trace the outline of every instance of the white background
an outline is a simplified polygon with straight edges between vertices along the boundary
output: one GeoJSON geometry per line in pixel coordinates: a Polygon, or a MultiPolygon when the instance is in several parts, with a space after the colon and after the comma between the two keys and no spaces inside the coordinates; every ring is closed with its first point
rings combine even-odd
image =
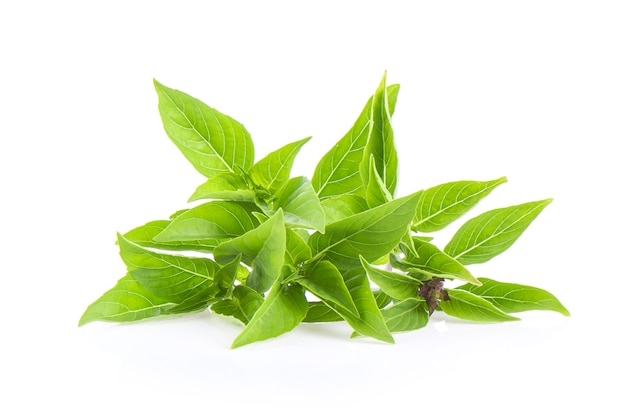
{"type": "MultiPolygon", "coordinates": [[[[625,366],[624,321],[624,152],[620,145],[626,139],[626,7],[619,1],[552,1],[318,2],[158,2],[3,2],[0,8],[0,83],[1,279],[0,416],[170,416],[230,414],[265,411],[277,416],[358,415],[461,416],[622,416],[625,366]],[[258,157],[288,142],[314,135],[295,163],[294,174],[310,175],[317,160],[347,131],[387,70],[388,82],[402,85],[393,124],[401,163],[399,195],[456,179],[487,180],[505,175],[509,178],[472,212],[552,197],[553,201],[509,251],[485,265],[471,266],[475,275],[539,286],[552,292],[572,311],[569,319],[553,312],[527,312],[517,324],[471,324],[436,315],[425,330],[397,335],[395,346],[364,339],[351,340],[346,324],[303,325],[280,338],[230,351],[229,346],[242,327],[209,313],[128,325],[94,324],[78,329],[77,322],[84,309],[125,273],[114,243],[116,234],[186,207],[186,200],[202,179],[163,133],[151,78],[189,93],[244,123],[254,138],[258,157]]],[[[442,244],[454,228],[437,236],[442,244]]]]}

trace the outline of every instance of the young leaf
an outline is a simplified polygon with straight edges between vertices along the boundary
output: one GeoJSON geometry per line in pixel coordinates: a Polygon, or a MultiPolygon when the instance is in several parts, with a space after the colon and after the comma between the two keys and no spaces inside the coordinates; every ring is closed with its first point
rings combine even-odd
{"type": "Polygon", "coordinates": [[[369,171],[368,181],[365,192],[366,196],[366,202],[370,208],[375,207],[388,202],[393,199],[391,195],[387,189],[376,168],[376,162],[373,155],[370,154],[369,171]]]}
{"type": "Polygon", "coordinates": [[[449,279],[459,279],[480,286],[480,282],[458,261],[441,251],[433,244],[414,238],[413,241],[414,252],[405,248],[405,259],[397,263],[397,259],[392,259],[392,266],[406,271],[420,273],[421,276],[442,278],[449,279]]]}
{"type": "Polygon", "coordinates": [[[155,237],[156,241],[164,242],[175,241],[200,240],[208,239],[213,240],[222,240],[239,236],[257,227],[260,222],[251,214],[259,208],[251,202],[211,201],[192,208],[173,219],[167,227],[155,237]]]}
{"type": "Polygon", "coordinates": [[[251,167],[254,160],[254,149],[250,135],[242,124],[203,103],[199,100],[179,91],[167,87],[154,80],[154,84],[159,98],[159,109],[165,130],[169,137],[191,163],[200,173],[209,178],[221,173],[229,172],[234,173],[237,166],[247,171],[251,167]]]}
{"type": "Polygon", "coordinates": [[[273,152],[272,152],[252,166],[249,171],[249,175],[253,182],[273,194],[279,190],[288,180],[295,158],[303,145],[309,141],[311,137],[288,144],[273,152]]]}
{"type": "Polygon", "coordinates": [[[395,299],[402,300],[417,297],[418,291],[422,281],[413,277],[395,272],[379,269],[366,262],[362,257],[361,262],[366,272],[369,279],[378,286],[385,293],[395,299]]]}
{"type": "Polygon", "coordinates": [[[204,199],[220,199],[236,201],[254,201],[256,195],[254,191],[250,189],[243,178],[238,174],[227,172],[215,175],[209,178],[206,182],[199,186],[189,199],[189,202],[204,199]]]}
{"type": "Polygon", "coordinates": [[[465,284],[457,288],[462,289],[479,296],[489,301],[498,308],[507,313],[513,313],[534,310],[546,310],[558,312],[566,316],[570,315],[568,311],[554,295],[547,291],[539,288],[525,285],[501,282],[485,278],[479,278],[483,286],[476,286],[469,284],[465,284]]]}
{"type": "Polygon", "coordinates": [[[359,313],[345,284],[342,276],[338,269],[330,262],[323,260],[316,263],[306,271],[305,275],[295,281],[300,284],[306,289],[322,300],[336,305],[358,317],[359,313]]]}
{"type": "Polygon", "coordinates": [[[215,275],[220,267],[217,263],[207,258],[198,258],[158,253],[139,246],[118,234],[118,241],[120,248],[120,255],[133,278],[137,280],[142,287],[155,296],[168,302],[181,303],[198,294],[202,294],[212,287],[215,275]]]}
{"type": "Polygon", "coordinates": [[[209,239],[185,241],[178,241],[160,242],[154,238],[167,228],[171,221],[163,220],[149,222],[142,226],[135,228],[123,235],[126,239],[137,244],[142,247],[175,251],[187,251],[210,252],[218,245],[219,240],[215,239],[209,239]]]}
{"type": "Polygon", "coordinates": [[[326,223],[328,224],[336,222],[350,216],[357,214],[369,209],[366,201],[363,197],[352,194],[347,194],[345,195],[337,196],[321,201],[321,205],[324,211],[326,219],[326,223]]]}
{"type": "Polygon", "coordinates": [[[313,189],[308,179],[304,177],[296,177],[288,180],[280,190],[274,203],[274,208],[282,208],[284,212],[285,220],[289,227],[312,229],[323,232],[325,227],[325,215],[317,195],[313,189]]]}
{"type": "Polygon", "coordinates": [[[303,322],[313,323],[318,322],[336,322],[343,321],[343,317],[334,310],[323,302],[313,301],[315,302],[308,302],[308,310],[303,322]]]}
{"type": "Polygon", "coordinates": [[[359,168],[363,184],[368,185],[373,181],[370,177],[370,156],[372,156],[375,162],[374,166],[385,188],[388,192],[390,196],[394,196],[397,185],[398,157],[394,142],[394,136],[391,124],[391,115],[389,107],[387,87],[386,86],[386,72],[374,96],[372,104],[372,120],[373,122],[371,134],[363,152],[363,157],[360,163],[359,168]]]}
{"type": "Polygon", "coordinates": [[[459,229],[446,246],[444,251],[460,262],[466,265],[486,262],[508,249],[539,214],[553,199],[541,200],[543,201],[530,202],[515,206],[497,209],[486,212],[468,221],[459,229]]]}
{"type": "Polygon", "coordinates": [[[301,323],[306,315],[308,307],[307,301],[302,288],[298,285],[293,283],[283,284],[276,282],[270,291],[262,305],[257,309],[254,315],[241,333],[237,336],[232,345],[233,349],[250,343],[276,337],[291,330],[301,323]]]}
{"type": "Polygon", "coordinates": [[[267,291],[279,277],[284,263],[286,236],[283,213],[280,208],[273,216],[256,228],[240,236],[221,243],[215,248],[213,253],[216,261],[224,264],[241,254],[243,262],[252,268],[245,284],[260,293],[267,291]]]}
{"type": "Polygon", "coordinates": [[[234,288],[232,295],[230,298],[220,300],[211,305],[211,310],[217,314],[234,317],[241,321],[244,324],[248,324],[255,313],[263,303],[264,297],[254,290],[244,285],[239,285],[234,288]]]}
{"type": "Polygon", "coordinates": [[[520,319],[509,315],[498,308],[486,299],[462,289],[447,289],[449,300],[443,300],[439,303],[439,307],[448,315],[467,320],[481,322],[494,322],[515,321],[520,319]]]}
{"type": "Polygon", "coordinates": [[[413,194],[392,201],[336,222],[327,226],[325,234],[317,232],[313,234],[309,240],[309,244],[313,250],[314,254],[325,257],[340,269],[358,267],[360,266],[359,254],[368,262],[374,262],[389,253],[406,233],[409,223],[413,217],[419,194],[413,194]]]}
{"type": "Polygon", "coordinates": [[[127,322],[134,321],[166,314],[168,309],[176,305],[174,303],[165,301],[155,296],[146,290],[129,274],[120,279],[114,287],[106,292],[88,307],[80,319],[79,326],[95,321],[127,322]]]}
{"type": "Polygon", "coordinates": [[[462,181],[447,183],[427,189],[423,193],[417,206],[415,218],[412,225],[413,231],[428,232],[432,232],[440,230],[459,218],[466,213],[491,192],[495,187],[506,182],[506,176],[501,178],[485,182],[477,181],[462,181]]]}
{"type": "Polygon", "coordinates": [[[396,303],[381,311],[390,332],[403,332],[422,328],[427,325],[429,318],[428,310],[426,304],[423,299],[415,298],[409,298],[396,303]]]}
{"type": "Polygon", "coordinates": [[[311,258],[312,254],[310,247],[307,245],[305,240],[295,231],[288,228],[286,231],[286,241],[285,264],[295,268],[301,263],[303,263],[311,258]]]}

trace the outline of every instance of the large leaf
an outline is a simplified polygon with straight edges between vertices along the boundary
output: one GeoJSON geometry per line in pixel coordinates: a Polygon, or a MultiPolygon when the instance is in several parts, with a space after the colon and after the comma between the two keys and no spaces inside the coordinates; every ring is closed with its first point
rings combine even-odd
{"type": "Polygon", "coordinates": [[[446,253],[465,265],[485,262],[502,253],[512,245],[546,206],[553,200],[547,199],[542,201],[530,202],[515,206],[491,210],[471,219],[461,226],[444,249],[446,253]]]}
{"type": "Polygon", "coordinates": [[[244,285],[240,285],[235,287],[230,298],[220,300],[211,305],[211,310],[216,313],[222,315],[231,316],[238,319],[244,324],[248,324],[255,313],[263,303],[264,297],[254,290],[244,285]]]}
{"type": "Polygon", "coordinates": [[[428,309],[424,300],[419,298],[409,298],[396,303],[382,310],[381,311],[390,332],[402,332],[419,329],[427,325],[429,318],[428,309]]]}
{"type": "Polygon", "coordinates": [[[238,174],[228,172],[221,173],[209,178],[206,182],[199,186],[189,199],[189,202],[202,199],[220,199],[238,201],[254,201],[256,195],[254,191],[250,189],[243,178],[238,174]]]}
{"type": "Polygon", "coordinates": [[[260,223],[252,213],[259,210],[253,203],[245,202],[212,201],[194,207],[174,218],[166,228],[154,238],[159,242],[197,240],[220,240],[237,237],[257,227],[260,223]]]}
{"type": "Polygon", "coordinates": [[[106,292],[88,307],[80,319],[79,326],[95,321],[127,322],[134,321],[157,316],[167,313],[167,310],[175,305],[176,303],[168,302],[155,296],[146,290],[129,274],[120,279],[114,287],[106,292]]]}
{"type": "Polygon", "coordinates": [[[330,262],[323,260],[316,263],[305,272],[307,273],[296,281],[320,299],[334,304],[358,317],[359,313],[345,284],[342,276],[338,269],[330,262]]]}
{"type": "Polygon", "coordinates": [[[459,218],[466,213],[491,192],[495,187],[506,182],[506,176],[501,178],[485,182],[479,181],[461,181],[446,183],[424,190],[416,209],[416,215],[412,227],[413,231],[428,232],[432,232],[440,230],[459,218]]]}
{"type": "Polygon", "coordinates": [[[525,285],[501,282],[485,278],[479,278],[483,286],[477,286],[469,284],[462,285],[457,289],[462,289],[479,296],[489,301],[498,308],[507,313],[511,313],[535,310],[544,310],[555,311],[569,317],[569,312],[554,295],[547,291],[536,287],[525,285]]]}
{"type": "Polygon", "coordinates": [[[185,156],[200,173],[209,178],[218,174],[228,172],[234,173],[236,166],[248,171],[254,160],[254,149],[250,135],[242,124],[183,92],[169,88],[154,80],[154,84],[159,98],[159,109],[165,130],[169,137],[185,156]]]}
{"type": "Polygon", "coordinates": [[[368,262],[374,262],[389,253],[398,243],[406,233],[413,216],[419,195],[417,193],[397,199],[361,213],[349,217],[329,225],[327,225],[325,235],[317,232],[310,237],[309,244],[316,255],[323,256],[340,268],[360,267],[359,254],[368,262]]]}
{"type": "Polygon", "coordinates": [[[287,181],[280,190],[274,203],[274,208],[283,208],[285,219],[285,223],[292,227],[300,228],[313,229],[324,233],[325,226],[325,215],[317,195],[313,189],[309,180],[305,177],[295,177],[287,181]]]}
{"type": "Polygon", "coordinates": [[[306,315],[308,307],[306,298],[302,287],[295,283],[283,284],[276,282],[263,303],[256,311],[254,315],[241,333],[237,336],[232,345],[232,349],[238,347],[254,342],[276,337],[293,329],[303,320],[306,315]]]}
{"type": "Polygon", "coordinates": [[[391,126],[391,114],[389,106],[386,82],[386,72],[374,96],[372,104],[372,119],[373,123],[371,133],[363,152],[363,156],[359,166],[361,178],[366,186],[372,182],[370,171],[371,167],[370,158],[373,157],[375,164],[374,166],[385,188],[391,196],[394,196],[397,187],[398,167],[398,158],[395,146],[393,130],[391,126]]]}
{"type": "Polygon", "coordinates": [[[447,289],[449,300],[443,300],[439,303],[439,307],[448,315],[467,320],[481,322],[494,322],[515,321],[520,319],[509,315],[495,306],[486,299],[462,289],[447,289]]]}
{"type": "Polygon", "coordinates": [[[477,285],[481,284],[461,263],[437,248],[437,246],[414,237],[413,242],[413,251],[403,246],[405,256],[402,261],[392,257],[391,261],[393,266],[404,271],[408,271],[413,273],[417,273],[420,277],[452,279],[459,279],[477,285]]]}
{"type": "Polygon", "coordinates": [[[245,285],[261,293],[267,291],[279,277],[284,263],[286,236],[283,213],[280,208],[273,216],[256,228],[240,236],[220,244],[215,248],[213,253],[216,261],[224,264],[241,254],[243,262],[252,268],[245,285]]]}
{"type": "Polygon", "coordinates": [[[323,200],[321,204],[325,214],[327,224],[333,223],[348,217],[362,212],[369,209],[366,201],[363,197],[352,194],[347,194],[345,195],[337,196],[323,200]]]}
{"type": "Polygon", "coordinates": [[[362,258],[360,259],[369,279],[374,283],[384,292],[395,299],[402,300],[409,298],[413,298],[417,297],[419,288],[422,283],[419,279],[403,274],[397,272],[384,270],[375,267],[368,263],[362,258]]]}
{"type": "Polygon", "coordinates": [[[139,246],[118,234],[118,242],[120,249],[120,256],[128,268],[128,272],[137,280],[142,287],[155,296],[168,302],[181,303],[199,294],[204,294],[208,291],[219,291],[213,285],[215,275],[220,268],[217,263],[207,258],[199,258],[159,253],[139,246]]]}
{"type": "Polygon", "coordinates": [[[281,188],[288,180],[295,158],[303,145],[307,143],[312,137],[310,137],[288,144],[275,151],[270,153],[251,167],[249,171],[249,175],[253,182],[273,194],[281,188]]]}
{"type": "MultiPolygon", "coordinates": [[[[363,181],[359,174],[359,167],[363,159],[363,151],[368,141],[374,127],[373,102],[375,96],[371,96],[352,128],[346,134],[328,153],[324,155],[317,165],[312,178],[312,184],[321,200],[346,194],[359,194],[363,195],[364,191],[363,181]]],[[[390,113],[393,113],[399,89],[398,84],[387,88],[387,102],[390,113]]]]}
{"type": "Polygon", "coordinates": [[[155,237],[165,230],[172,221],[164,220],[153,221],[139,227],[133,229],[124,234],[125,238],[143,247],[147,247],[157,249],[176,251],[188,251],[211,252],[219,242],[221,240],[215,239],[211,239],[184,241],[177,241],[161,242],[156,240],[155,237]]]}

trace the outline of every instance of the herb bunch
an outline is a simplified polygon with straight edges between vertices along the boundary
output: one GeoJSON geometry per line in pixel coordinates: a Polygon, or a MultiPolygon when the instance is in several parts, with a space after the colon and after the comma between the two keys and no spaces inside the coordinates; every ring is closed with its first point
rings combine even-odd
{"type": "Polygon", "coordinates": [[[130,322],[159,316],[197,312],[209,308],[216,314],[235,317],[244,327],[232,344],[232,348],[279,336],[303,322],[346,321],[354,331],[352,336],[366,336],[393,344],[393,333],[423,328],[435,310],[466,320],[486,322],[516,321],[513,313],[531,310],[552,310],[568,316],[568,311],[553,294],[535,287],[474,277],[466,266],[486,262],[509,248],[552,199],[540,200],[488,211],[466,221],[441,250],[433,244],[431,235],[460,218],[507,179],[503,177],[488,181],[457,181],[434,186],[400,198],[395,197],[398,181],[398,159],[391,122],[400,86],[386,84],[386,75],[349,131],[319,161],[311,178],[290,176],[295,157],[311,137],[287,144],[255,162],[252,137],[241,123],[182,92],[154,82],[165,132],[197,171],[208,179],[190,196],[191,207],[176,212],[168,219],[149,222],[117,237],[121,257],[128,273],[84,311],[79,326],[94,321],[130,322]]]}

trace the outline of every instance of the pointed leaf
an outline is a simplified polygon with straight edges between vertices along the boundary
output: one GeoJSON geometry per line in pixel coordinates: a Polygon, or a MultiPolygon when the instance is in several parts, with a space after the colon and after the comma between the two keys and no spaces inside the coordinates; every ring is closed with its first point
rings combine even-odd
{"type": "Polygon", "coordinates": [[[171,221],[163,220],[149,222],[142,226],[135,228],[124,234],[125,238],[143,247],[166,250],[177,251],[187,251],[210,252],[218,245],[219,239],[192,240],[190,241],[178,241],[160,242],[154,238],[167,228],[171,221]]]}
{"type": "Polygon", "coordinates": [[[253,203],[245,202],[211,201],[192,208],[173,219],[167,227],[154,238],[161,242],[197,240],[222,240],[239,236],[257,227],[260,222],[251,214],[259,208],[253,203]]]}
{"type": "Polygon", "coordinates": [[[398,243],[406,233],[414,213],[418,198],[418,194],[414,194],[392,201],[326,226],[325,235],[317,232],[310,237],[309,244],[315,254],[321,254],[340,268],[360,267],[359,254],[368,262],[374,262],[389,253],[398,243]]]}
{"type": "Polygon", "coordinates": [[[323,302],[313,301],[315,302],[308,302],[308,310],[303,322],[313,323],[318,322],[336,322],[343,321],[343,317],[334,310],[323,302]]]}
{"type": "Polygon", "coordinates": [[[486,212],[466,222],[456,233],[444,249],[446,253],[465,265],[485,262],[502,253],[512,245],[539,214],[553,199],[541,200],[543,201],[530,202],[515,206],[497,209],[486,212]]]}
{"type": "Polygon", "coordinates": [[[498,308],[507,313],[513,313],[534,310],[544,310],[555,311],[569,317],[569,312],[554,295],[547,291],[539,288],[525,285],[501,282],[485,278],[479,278],[483,286],[475,286],[468,283],[457,288],[462,289],[479,296],[489,301],[498,308]]]}
{"type": "Polygon", "coordinates": [[[311,229],[323,232],[325,227],[325,215],[317,195],[313,189],[308,179],[304,177],[295,177],[287,181],[277,194],[276,200],[273,207],[283,209],[286,223],[291,227],[311,229]]]}
{"type": "Polygon", "coordinates": [[[244,324],[248,324],[255,313],[264,302],[264,297],[254,290],[244,285],[239,285],[234,288],[232,296],[230,298],[221,300],[211,305],[211,310],[217,314],[234,317],[239,320],[244,324]]]}
{"type": "Polygon", "coordinates": [[[125,322],[134,321],[166,314],[168,309],[176,305],[161,299],[153,295],[147,291],[129,274],[120,279],[114,287],[106,292],[86,309],[79,322],[79,326],[95,321],[125,322]]]}
{"type": "Polygon", "coordinates": [[[241,254],[243,262],[253,268],[245,284],[260,293],[267,291],[279,277],[284,263],[286,236],[283,213],[280,209],[273,216],[256,228],[238,237],[221,243],[215,248],[213,253],[216,261],[223,264],[230,262],[234,258],[241,254]]]}
{"type": "Polygon", "coordinates": [[[199,172],[209,178],[221,173],[229,172],[234,173],[237,166],[247,171],[254,161],[254,150],[250,135],[242,124],[183,92],[169,88],[154,80],[154,84],[159,98],[159,109],[165,130],[169,137],[185,156],[199,172]]]}
{"type": "Polygon", "coordinates": [[[303,263],[311,258],[312,254],[310,247],[307,245],[305,241],[298,233],[291,229],[286,229],[286,241],[285,264],[290,266],[296,268],[302,263],[303,263]]]}
{"type": "Polygon", "coordinates": [[[199,186],[189,199],[190,202],[203,199],[219,199],[237,201],[254,201],[256,195],[254,191],[250,189],[243,178],[237,174],[229,172],[225,173],[221,173],[209,178],[206,182],[199,186]]]}
{"type": "Polygon", "coordinates": [[[501,178],[485,182],[477,181],[460,181],[442,184],[428,189],[424,191],[417,206],[415,218],[412,227],[413,231],[428,232],[432,232],[440,230],[459,218],[466,213],[491,192],[495,187],[506,182],[506,176],[501,178]]]}
{"type": "Polygon", "coordinates": [[[306,298],[303,290],[299,285],[291,283],[287,284],[281,284],[276,282],[263,303],[256,311],[254,315],[241,333],[237,336],[232,345],[232,349],[238,347],[254,342],[276,337],[293,329],[303,320],[307,312],[308,307],[306,298]]]}
{"type": "Polygon", "coordinates": [[[376,162],[373,155],[370,154],[369,171],[368,182],[366,188],[366,202],[370,208],[375,207],[392,200],[392,196],[387,189],[376,168],[376,162]]]}
{"type": "Polygon", "coordinates": [[[384,309],[381,312],[385,320],[390,332],[402,332],[414,330],[422,328],[427,325],[429,318],[427,305],[423,299],[415,298],[409,298],[396,303],[384,309]]]}
{"type": "Polygon", "coordinates": [[[321,201],[321,205],[324,211],[326,219],[326,223],[329,224],[343,219],[350,216],[357,214],[369,209],[367,203],[363,197],[352,194],[346,194],[348,195],[337,196],[321,201]]]}
{"type": "Polygon", "coordinates": [[[345,284],[342,276],[338,269],[330,262],[323,260],[318,262],[306,271],[306,275],[299,278],[296,282],[300,284],[306,289],[322,300],[332,303],[339,306],[343,309],[358,317],[359,313],[345,284]]]}
{"type": "Polygon", "coordinates": [[[253,165],[249,171],[249,175],[253,182],[273,194],[279,190],[288,180],[295,158],[303,145],[307,143],[312,137],[309,137],[302,140],[291,143],[271,153],[253,165]]]}
{"type": "Polygon", "coordinates": [[[439,303],[439,307],[448,315],[467,320],[481,322],[494,322],[515,321],[520,319],[512,316],[511,316],[499,309],[486,299],[462,289],[447,289],[449,300],[443,300],[439,303]]]}
{"type": "Polygon", "coordinates": [[[368,278],[380,288],[384,292],[395,299],[402,300],[417,297],[419,288],[422,283],[419,279],[403,274],[391,271],[383,270],[377,268],[368,263],[361,257],[361,262],[367,274],[368,278]]]}

